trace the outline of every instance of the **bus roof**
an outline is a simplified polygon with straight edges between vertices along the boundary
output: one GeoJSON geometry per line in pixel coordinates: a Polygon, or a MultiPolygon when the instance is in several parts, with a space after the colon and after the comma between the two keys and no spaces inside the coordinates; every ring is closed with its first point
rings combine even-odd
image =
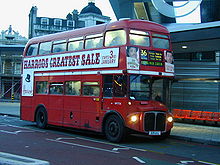
{"type": "Polygon", "coordinates": [[[46,35],[38,37],[33,38],[29,40],[28,44],[30,44],[42,42],[47,41],[60,40],[67,39],[75,37],[81,37],[86,35],[90,35],[100,33],[102,33],[109,30],[120,29],[129,27],[130,28],[138,30],[153,31],[164,33],[169,33],[166,27],[165,27],[161,25],[150,21],[134,19],[123,19],[125,20],[114,21],[116,22],[111,22],[99,25],[71,30],[53,34],[46,35]]]}

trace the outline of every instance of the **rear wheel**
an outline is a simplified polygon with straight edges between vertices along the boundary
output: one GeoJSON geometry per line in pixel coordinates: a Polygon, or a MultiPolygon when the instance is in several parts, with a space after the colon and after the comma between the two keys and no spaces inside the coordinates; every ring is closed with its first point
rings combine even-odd
{"type": "Polygon", "coordinates": [[[116,115],[112,115],[108,117],[105,123],[105,128],[104,126],[106,138],[110,141],[113,142],[118,142],[122,141],[125,136],[125,128],[122,120],[116,115]]]}
{"type": "Polygon", "coordinates": [[[42,128],[43,129],[47,127],[48,117],[47,118],[47,113],[45,109],[46,108],[41,107],[37,110],[36,117],[36,121],[37,127],[42,128]]]}

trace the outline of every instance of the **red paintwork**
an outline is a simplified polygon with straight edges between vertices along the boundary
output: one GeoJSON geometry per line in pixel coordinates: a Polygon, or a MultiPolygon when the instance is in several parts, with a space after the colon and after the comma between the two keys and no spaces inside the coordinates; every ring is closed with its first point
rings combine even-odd
{"type": "MultiPolygon", "coordinates": [[[[127,97],[121,98],[103,98],[101,94],[99,97],[91,96],[86,97],[78,96],[56,95],[47,95],[49,94],[42,95],[36,94],[34,90],[34,97],[21,97],[21,119],[31,121],[35,121],[35,111],[38,105],[42,105],[46,108],[48,115],[48,123],[50,124],[70,127],[87,129],[102,132],[102,124],[104,115],[110,110],[118,112],[121,115],[125,122],[125,126],[140,132],[144,132],[143,123],[143,116],[144,112],[157,110],[167,112],[168,110],[165,106],[158,102],[154,101],[149,101],[143,102],[131,100],[127,97]],[[137,113],[140,119],[138,123],[130,123],[129,116],[135,113],[137,113]],[[72,113],[73,117],[69,118],[72,113]],[[131,105],[127,104],[131,101],[131,105]]],[[[24,51],[24,58],[29,44],[47,41],[60,40],[82,36],[89,34],[95,34],[99,32],[103,32],[114,29],[129,28],[157,32],[168,35],[169,33],[166,28],[158,24],[151,22],[140,20],[125,20],[81,29],[49,35],[31,39],[28,43],[24,51]]],[[[103,84],[102,75],[98,74],[99,75],[54,76],[35,77],[35,81],[62,82],[70,80],[93,81],[98,81],[102,87],[103,84]]],[[[120,47],[120,54],[119,67],[115,68],[102,68],[102,70],[126,70],[126,47],[129,44],[120,47]]],[[[141,66],[141,70],[164,72],[164,67],[141,66]]],[[[172,122],[166,126],[166,132],[172,128],[172,122]]],[[[98,69],[92,68],[87,71],[100,70],[98,69]]],[[[44,73],[54,72],[55,71],[45,71],[44,73]]],[[[149,50],[157,50],[150,47],[149,50]]],[[[86,70],[84,69],[80,69],[76,71],[86,70]]],[[[75,70],[67,70],[70,72],[75,70]]],[[[56,72],[63,72],[62,70],[56,72]]]]}

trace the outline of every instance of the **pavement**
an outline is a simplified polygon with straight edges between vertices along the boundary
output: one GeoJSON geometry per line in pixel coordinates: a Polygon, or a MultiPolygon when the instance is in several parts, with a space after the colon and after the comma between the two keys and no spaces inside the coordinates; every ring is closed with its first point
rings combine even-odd
{"type": "MultiPolygon", "coordinates": [[[[188,141],[201,143],[213,145],[220,145],[220,126],[213,126],[201,125],[186,123],[175,122],[174,125],[173,129],[172,129],[170,138],[178,139],[188,141]]],[[[15,117],[20,117],[20,103],[16,102],[0,102],[0,115],[5,115],[15,117]]]]}

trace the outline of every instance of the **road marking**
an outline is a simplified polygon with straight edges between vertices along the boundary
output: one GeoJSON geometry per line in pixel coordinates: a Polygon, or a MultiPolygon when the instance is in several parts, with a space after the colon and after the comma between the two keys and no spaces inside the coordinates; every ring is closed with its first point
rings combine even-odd
{"type": "MultiPolygon", "coordinates": [[[[127,148],[135,150],[144,152],[149,151],[150,152],[154,152],[154,151],[143,149],[135,148],[127,146],[121,145],[120,145],[113,143],[101,141],[89,139],[86,138],[76,137],[78,139],[89,141],[98,143],[103,144],[115,146],[122,148],[120,147],[127,148]]],[[[156,152],[162,154],[164,153],[158,152],[156,152]]]]}
{"type": "Polygon", "coordinates": [[[18,133],[22,133],[22,132],[26,133],[27,132],[31,132],[31,133],[35,131],[25,131],[21,130],[17,131],[11,131],[13,132],[10,131],[0,130],[0,132],[10,134],[17,135],[18,133]]]}
{"type": "Polygon", "coordinates": [[[9,125],[5,125],[7,126],[17,128],[30,130],[35,132],[46,133],[46,131],[42,130],[38,130],[34,128],[23,127],[14,125],[7,124],[9,125]]]}
{"type": "Polygon", "coordinates": [[[58,140],[50,139],[46,139],[46,140],[54,142],[61,143],[69,145],[81,147],[91,149],[102,151],[114,153],[118,153],[120,152],[105,149],[95,147],[83,145],[80,144],[67,142],[58,140]]]}
{"type": "Polygon", "coordinates": [[[207,162],[203,161],[199,161],[197,162],[209,165],[218,165],[218,164],[207,162]]]}
{"type": "Polygon", "coordinates": [[[193,163],[195,162],[193,161],[180,161],[180,163],[184,164],[193,163]]]}
{"type": "Polygon", "coordinates": [[[56,139],[57,141],[62,140],[75,140],[77,138],[58,138],[56,139]]]}
{"type": "Polygon", "coordinates": [[[131,148],[113,148],[112,151],[125,150],[129,150],[131,148]]]}
{"type": "Polygon", "coordinates": [[[137,157],[131,157],[140,163],[145,164],[146,162],[137,157]]]}
{"type": "Polygon", "coordinates": [[[0,164],[9,165],[49,165],[51,164],[47,161],[40,160],[27,157],[16,155],[11,154],[7,153],[0,152],[0,164]]]}

